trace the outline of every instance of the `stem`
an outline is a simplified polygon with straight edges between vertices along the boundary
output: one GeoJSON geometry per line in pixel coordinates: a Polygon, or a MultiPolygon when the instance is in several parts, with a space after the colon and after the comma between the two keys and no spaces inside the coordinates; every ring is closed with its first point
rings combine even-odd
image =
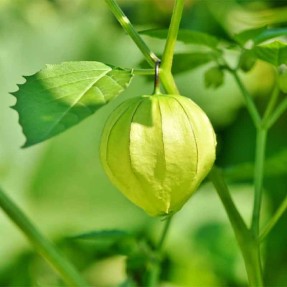
{"type": "Polygon", "coordinates": [[[154,69],[133,69],[132,71],[134,75],[144,76],[153,75],[154,75],[155,71],[154,69]]]}
{"type": "Polygon", "coordinates": [[[252,225],[251,227],[253,231],[255,236],[258,237],[259,233],[260,219],[260,213],[262,200],[263,186],[264,169],[265,151],[267,134],[267,130],[261,128],[257,130],[256,147],[255,169],[254,180],[255,189],[254,202],[253,210],[252,225]]]}
{"type": "Polygon", "coordinates": [[[171,72],[166,73],[165,71],[161,69],[160,72],[160,76],[161,82],[166,91],[170,94],[180,94],[175,82],[174,79],[173,74],[172,76],[171,72]]]}
{"type": "Polygon", "coordinates": [[[256,127],[258,128],[261,124],[261,119],[257,109],[255,105],[251,96],[243,84],[240,78],[235,70],[229,68],[228,70],[229,70],[235,79],[245,99],[246,105],[249,113],[252,119],[255,126],[256,127]]]}
{"type": "Polygon", "coordinates": [[[259,237],[260,241],[263,241],[273,228],[284,213],[286,211],[287,207],[287,195],[284,200],[279,207],[268,223],[263,229],[259,237]]]}
{"type": "Polygon", "coordinates": [[[224,180],[221,170],[215,167],[214,166],[212,170],[209,175],[209,176],[218,194],[225,209],[232,226],[233,230],[244,260],[250,286],[254,287],[263,286],[262,272],[261,267],[259,247],[257,240],[255,239],[253,235],[247,227],[237,209],[231,197],[227,186],[224,180]]]}
{"type": "Polygon", "coordinates": [[[146,286],[150,287],[154,287],[158,285],[159,278],[161,269],[160,264],[161,263],[160,261],[162,253],[163,245],[166,239],[167,235],[173,216],[169,216],[166,221],[165,224],[165,225],[158,243],[155,250],[155,257],[156,257],[151,267],[151,271],[148,275],[147,279],[147,283],[146,286]]]}
{"type": "Polygon", "coordinates": [[[175,3],[169,28],[168,34],[164,50],[162,61],[162,69],[166,71],[171,71],[174,52],[175,44],[176,44],[177,36],[181,19],[184,6],[184,0],[176,0],[175,3]]]}
{"type": "Polygon", "coordinates": [[[284,99],[273,113],[269,118],[267,125],[268,128],[272,128],[271,127],[279,118],[286,110],[287,108],[287,99],[284,99]]]}
{"type": "Polygon", "coordinates": [[[127,17],[121,9],[115,0],[105,0],[110,9],[116,18],[123,28],[128,34],[141,51],[143,54],[147,62],[153,67],[155,62],[159,61],[159,58],[150,50],[146,44],[139,35],[132,25],[127,17]]]}
{"type": "Polygon", "coordinates": [[[38,253],[47,260],[56,271],[61,275],[62,279],[66,282],[67,286],[88,286],[75,269],[55,248],[36,228],[29,220],[26,216],[0,188],[0,206],[8,216],[21,230],[26,236],[29,240],[34,246],[38,253]]]}
{"type": "Polygon", "coordinates": [[[276,86],[275,85],[273,92],[269,101],[263,117],[262,122],[262,126],[267,126],[268,124],[269,119],[272,114],[277,102],[279,94],[279,88],[276,86]]]}
{"type": "Polygon", "coordinates": [[[226,211],[237,239],[240,244],[242,244],[243,237],[242,234],[248,233],[248,229],[233,201],[230,195],[229,189],[228,188],[224,180],[224,178],[221,170],[218,168],[214,166],[209,174],[209,177],[213,184],[219,196],[226,211]]]}
{"type": "Polygon", "coordinates": [[[173,59],[175,44],[176,44],[177,36],[181,19],[184,6],[184,0],[176,0],[175,3],[170,24],[167,38],[164,50],[161,67],[161,80],[167,92],[173,94],[179,94],[179,91],[174,80],[174,78],[171,73],[173,59]]]}
{"type": "Polygon", "coordinates": [[[163,247],[164,241],[165,243],[166,238],[173,216],[169,216],[166,220],[166,222],[161,236],[156,249],[157,249],[158,252],[161,252],[163,247]]]}

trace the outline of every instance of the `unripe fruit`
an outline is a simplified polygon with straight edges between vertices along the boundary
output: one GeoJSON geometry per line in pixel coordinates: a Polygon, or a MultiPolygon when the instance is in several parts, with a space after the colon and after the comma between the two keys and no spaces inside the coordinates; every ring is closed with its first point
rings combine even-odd
{"type": "Polygon", "coordinates": [[[158,94],[138,97],[125,101],[114,110],[108,119],[103,131],[100,150],[102,164],[108,176],[114,185],[132,202],[143,209],[151,216],[166,215],[178,211],[194,192],[211,168],[214,162],[216,141],[213,129],[205,113],[192,101],[185,97],[177,95],[165,95],[158,94]]]}

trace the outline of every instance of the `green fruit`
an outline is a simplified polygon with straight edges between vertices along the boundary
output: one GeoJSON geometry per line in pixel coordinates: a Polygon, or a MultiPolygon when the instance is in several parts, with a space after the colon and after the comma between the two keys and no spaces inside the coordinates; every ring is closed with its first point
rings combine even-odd
{"type": "Polygon", "coordinates": [[[216,88],[220,87],[223,84],[224,80],[224,74],[221,68],[219,67],[213,67],[211,68],[205,72],[204,77],[205,85],[207,88],[211,87],[216,88]]]}
{"type": "Polygon", "coordinates": [[[151,216],[165,215],[177,212],[196,190],[211,168],[214,162],[216,141],[214,131],[205,113],[192,101],[186,97],[175,95],[163,95],[159,94],[138,97],[125,101],[112,112],[104,128],[100,146],[102,164],[108,176],[114,185],[132,202],[143,209],[151,216]]]}
{"type": "Polygon", "coordinates": [[[257,59],[255,53],[251,50],[247,50],[243,51],[239,59],[239,67],[242,71],[247,72],[251,70],[254,66],[256,62],[257,59]]]}

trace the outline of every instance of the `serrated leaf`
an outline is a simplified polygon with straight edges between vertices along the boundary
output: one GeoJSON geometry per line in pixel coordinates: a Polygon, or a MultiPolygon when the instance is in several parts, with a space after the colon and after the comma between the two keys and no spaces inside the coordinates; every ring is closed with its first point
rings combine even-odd
{"type": "Polygon", "coordinates": [[[287,64],[287,44],[280,41],[274,41],[272,42],[267,44],[261,45],[254,47],[254,51],[257,57],[262,60],[272,64],[276,66],[278,66],[282,64],[287,64]]]}
{"type": "Polygon", "coordinates": [[[111,67],[102,63],[92,62],[66,62],[55,65],[48,65],[41,71],[31,76],[25,77],[26,82],[19,86],[19,90],[13,94],[17,99],[17,104],[13,107],[19,114],[19,121],[25,135],[26,139],[25,147],[44,141],[60,133],[77,124],[113,99],[128,86],[132,77],[132,71],[111,67]]]}
{"type": "MultiPolygon", "coordinates": [[[[177,40],[185,43],[186,44],[201,45],[206,46],[210,48],[215,48],[219,45],[219,40],[217,38],[205,33],[200,32],[196,31],[180,29],[178,33],[177,40]]],[[[166,29],[154,29],[150,30],[147,30],[139,32],[144,35],[147,35],[151,37],[162,39],[166,39],[167,38],[168,30],[166,29]]]]}
{"type": "Polygon", "coordinates": [[[101,230],[97,231],[93,231],[86,233],[81,234],[71,237],[72,239],[83,240],[87,240],[106,239],[110,239],[115,240],[127,238],[129,237],[133,237],[134,236],[130,233],[126,231],[120,230],[101,230]]]}

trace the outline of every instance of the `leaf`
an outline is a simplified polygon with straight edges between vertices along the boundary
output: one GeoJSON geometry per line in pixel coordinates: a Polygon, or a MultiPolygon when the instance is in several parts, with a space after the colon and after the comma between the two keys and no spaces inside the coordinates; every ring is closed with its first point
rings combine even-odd
{"type": "MultiPolygon", "coordinates": [[[[185,43],[186,44],[202,45],[213,49],[217,47],[219,43],[218,39],[208,34],[196,31],[180,29],[178,35],[177,40],[185,43]]],[[[156,38],[162,39],[166,39],[168,34],[168,30],[166,29],[154,29],[150,30],[140,31],[141,34],[156,38]]]]}
{"type": "Polygon", "coordinates": [[[139,286],[134,282],[135,281],[131,279],[133,278],[127,278],[126,280],[119,285],[117,286],[120,287],[135,287],[139,286]]]}
{"type": "Polygon", "coordinates": [[[287,28],[275,28],[271,29],[267,29],[257,36],[254,40],[255,44],[259,44],[263,42],[277,37],[284,36],[286,37],[287,35],[287,28]]]}
{"type": "Polygon", "coordinates": [[[99,62],[65,62],[57,65],[47,65],[44,69],[33,75],[25,77],[27,81],[20,86],[17,92],[12,93],[17,99],[17,104],[13,107],[19,114],[19,122],[27,139],[24,148],[46,140],[60,133],[77,124],[113,99],[129,85],[132,75],[131,71],[111,67],[99,62]]]}
{"type": "Polygon", "coordinates": [[[239,44],[244,45],[248,40],[252,40],[261,34],[262,34],[262,32],[266,30],[266,27],[262,27],[258,28],[245,30],[239,33],[234,35],[234,38],[239,44]]]}
{"type": "Polygon", "coordinates": [[[174,55],[172,70],[173,74],[177,74],[183,72],[194,69],[200,66],[208,63],[211,61],[216,59],[216,57],[215,53],[205,53],[195,52],[193,53],[179,53],[174,55]]]}
{"type": "Polygon", "coordinates": [[[115,240],[122,239],[130,237],[132,237],[134,236],[130,233],[126,231],[120,230],[102,230],[98,231],[94,231],[78,235],[70,237],[73,239],[87,240],[106,239],[110,239],[115,240]]]}
{"type": "MultiPolygon", "coordinates": [[[[218,57],[218,54],[214,52],[194,52],[190,53],[180,53],[174,54],[172,69],[172,74],[177,74],[191,70],[208,63],[214,60],[218,57]]],[[[140,68],[149,68],[149,66],[146,62],[145,60],[144,60],[139,63],[140,68]]]]}
{"type": "Polygon", "coordinates": [[[261,45],[254,47],[254,51],[257,57],[262,60],[272,64],[276,66],[278,66],[282,64],[287,64],[287,44],[284,43],[280,41],[273,41],[273,42],[266,44],[261,45]]]}
{"type": "MultiPolygon", "coordinates": [[[[265,164],[264,175],[267,177],[286,176],[287,174],[287,150],[283,150],[267,159],[266,158],[265,164]]],[[[252,180],[254,175],[254,163],[248,162],[249,163],[245,163],[239,164],[235,166],[224,169],[224,174],[226,178],[232,181],[243,180],[252,180]]]]}
{"type": "Polygon", "coordinates": [[[259,27],[261,28],[249,29],[251,30],[246,30],[235,35],[234,37],[237,42],[242,45],[244,45],[248,40],[252,40],[254,44],[258,45],[259,44],[271,39],[282,36],[286,36],[287,34],[287,28],[275,28],[259,27]]]}

